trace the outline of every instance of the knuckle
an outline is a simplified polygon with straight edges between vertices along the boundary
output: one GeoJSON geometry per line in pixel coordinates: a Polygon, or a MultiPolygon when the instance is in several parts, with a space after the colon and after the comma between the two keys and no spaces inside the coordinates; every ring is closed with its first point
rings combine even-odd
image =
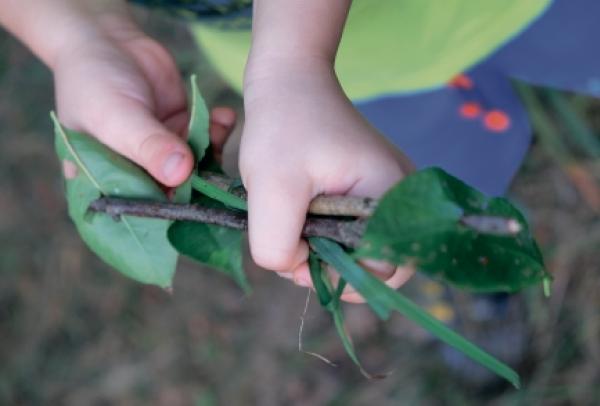
{"type": "Polygon", "coordinates": [[[162,162],[159,157],[175,148],[174,142],[168,134],[156,132],[133,142],[129,145],[129,149],[128,153],[135,162],[147,169],[153,167],[162,162]]]}
{"type": "Polygon", "coordinates": [[[130,152],[134,160],[141,165],[144,166],[148,160],[148,155],[153,153],[153,147],[152,146],[155,142],[158,135],[149,135],[142,139],[137,143],[132,144],[130,148],[132,150],[128,152],[130,152]]]}

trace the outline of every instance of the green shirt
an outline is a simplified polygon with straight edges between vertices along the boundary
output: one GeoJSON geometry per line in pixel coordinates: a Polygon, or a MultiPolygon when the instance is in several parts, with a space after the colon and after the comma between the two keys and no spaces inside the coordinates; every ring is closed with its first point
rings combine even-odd
{"type": "MultiPolygon", "coordinates": [[[[346,25],[336,60],[336,70],[342,86],[352,100],[361,100],[391,94],[417,92],[441,86],[454,76],[480,61],[525,28],[546,9],[552,0],[354,0],[346,25]]],[[[193,33],[209,59],[233,88],[241,92],[243,72],[250,45],[250,31],[225,29],[203,22],[193,24],[193,33]]]]}

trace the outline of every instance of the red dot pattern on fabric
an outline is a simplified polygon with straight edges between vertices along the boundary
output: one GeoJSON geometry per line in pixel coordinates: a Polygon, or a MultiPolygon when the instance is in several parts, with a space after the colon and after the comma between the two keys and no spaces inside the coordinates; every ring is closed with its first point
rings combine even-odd
{"type": "Polygon", "coordinates": [[[482,112],[481,106],[476,102],[464,102],[460,107],[459,112],[461,116],[467,119],[473,119],[478,117],[482,112]]]}
{"type": "Polygon", "coordinates": [[[485,114],[483,122],[485,126],[489,131],[496,132],[503,132],[509,129],[511,122],[510,117],[504,112],[500,110],[492,110],[485,114]]]}
{"type": "Polygon", "coordinates": [[[473,87],[473,83],[471,79],[467,76],[464,74],[460,74],[456,76],[448,83],[449,86],[464,89],[472,89],[473,87]]]}

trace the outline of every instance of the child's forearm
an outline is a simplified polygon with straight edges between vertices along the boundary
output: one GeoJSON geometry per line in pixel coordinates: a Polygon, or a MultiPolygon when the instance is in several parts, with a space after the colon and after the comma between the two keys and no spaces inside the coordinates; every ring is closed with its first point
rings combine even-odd
{"type": "Polygon", "coordinates": [[[246,80],[250,76],[260,76],[262,71],[266,70],[277,69],[279,64],[284,65],[288,63],[301,64],[305,61],[309,64],[321,64],[332,68],[339,43],[350,5],[352,0],[285,0],[255,0],[254,7],[252,41],[252,48],[246,72],[246,80]]]}
{"type": "Polygon", "coordinates": [[[80,46],[85,46],[86,41],[96,41],[100,37],[108,35],[111,29],[119,29],[133,25],[130,20],[126,4],[123,0],[0,0],[0,24],[26,44],[45,64],[52,68],[57,58],[64,52],[80,46]]]}

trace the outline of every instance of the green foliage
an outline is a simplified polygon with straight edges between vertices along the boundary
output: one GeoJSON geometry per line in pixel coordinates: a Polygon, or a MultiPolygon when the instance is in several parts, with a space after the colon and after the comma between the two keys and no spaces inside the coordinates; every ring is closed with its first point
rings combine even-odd
{"type": "Polygon", "coordinates": [[[142,283],[153,284],[166,288],[170,286],[176,265],[177,255],[167,240],[166,232],[170,222],[165,220],[139,218],[123,216],[117,221],[108,216],[88,213],[89,203],[102,196],[122,197],[166,201],[165,195],[155,182],[141,169],[126,159],[118,155],[94,139],[86,135],[64,129],[57,120],[56,115],[51,114],[55,127],[55,147],[60,160],[72,163],[77,166],[77,176],[72,179],[66,179],[66,189],[69,214],[83,239],[92,251],[110,265],[126,275],[142,283]]]}
{"type": "Polygon", "coordinates": [[[438,168],[430,168],[412,174],[387,192],[380,202],[374,214],[370,219],[361,245],[355,254],[357,258],[373,258],[387,261],[398,265],[412,263],[420,271],[461,288],[479,292],[514,292],[548,278],[539,249],[530,234],[525,220],[521,213],[504,198],[489,198],[438,168]],[[517,221],[521,230],[514,235],[498,235],[483,233],[462,223],[465,216],[488,216],[517,221]]]}
{"type": "MultiPolygon", "coordinates": [[[[179,221],[173,223],[168,232],[168,238],[173,247],[181,254],[203,264],[216,269],[229,276],[246,292],[250,293],[250,287],[245,275],[242,262],[242,232],[214,225],[179,221]]],[[[208,206],[220,205],[213,200],[222,201],[229,206],[245,210],[246,202],[217,188],[196,175],[198,166],[209,166],[214,170],[220,171],[210,152],[209,123],[210,118],[208,110],[196,84],[196,78],[192,75],[191,82],[191,114],[188,133],[188,142],[195,156],[196,165],[194,171],[190,177],[176,192],[176,201],[180,203],[190,203],[192,199],[192,189],[197,190],[202,196],[194,200],[196,203],[208,206]]]]}
{"type": "Polygon", "coordinates": [[[183,221],[174,223],[168,230],[168,238],[172,245],[179,253],[187,256],[199,262],[214,268],[233,278],[236,283],[247,293],[251,292],[250,287],[243,269],[241,244],[243,236],[240,231],[214,225],[183,221]]]}
{"type": "Polygon", "coordinates": [[[334,267],[339,274],[343,278],[358,291],[377,314],[386,319],[391,311],[397,311],[443,341],[457,349],[513,384],[517,389],[520,385],[519,376],[515,371],[478,347],[454,332],[400,293],[393,290],[378,279],[362,269],[337,243],[321,238],[310,238],[310,244],[320,258],[334,267]]]}
{"type": "MultiPolygon", "coordinates": [[[[120,272],[140,282],[166,287],[171,286],[177,259],[177,251],[201,263],[219,270],[233,278],[247,293],[250,289],[242,265],[242,234],[238,231],[212,225],[198,224],[125,216],[115,219],[105,215],[88,213],[88,208],[91,202],[103,196],[134,198],[166,202],[166,197],[158,185],[139,167],[115,153],[91,137],[62,128],[56,117],[52,114],[56,132],[56,150],[60,159],[72,162],[78,167],[78,175],[73,179],[67,179],[67,198],[70,214],[83,240],[103,260],[120,272]]],[[[209,145],[209,113],[196,85],[195,76],[191,80],[192,88],[191,115],[188,132],[188,141],[199,165],[202,159],[213,165],[212,157],[205,155],[209,145]]],[[[210,184],[198,186],[198,177],[193,173],[187,181],[175,190],[173,200],[178,203],[191,203],[193,183],[202,192],[212,197],[215,188],[210,184]]],[[[233,207],[238,207],[240,198],[225,196],[225,200],[233,207]]],[[[204,198],[197,201],[214,206],[212,199],[204,198]]]]}
{"type": "MultiPolygon", "coordinates": [[[[406,317],[421,326],[432,334],[510,382],[516,387],[520,387],[520,380],[518,374],[509,367],[447,327],[400,293],[393,290],[360,267],[350,255],[346,253],[340,245],[333,241],[323,238],[312,237],[308,240],[317,258],[333,266],[341,277],[338,289],[334,292],[320,268],[315,262],[316,258],[312,258],[310,265],[311,276],[321,305],[331,313],[337,331],[348,354],[365,376],[371,377],[361,366],[351,341],[344,327],[343,316],[339,301],[346,280],[362,295],[373,310],[380,318],[387,319],[392,311],[398,311],[406,317]]],[[[467,193],[478,197],[479,192],[467,187],[467,193]]],[[[423,188],[432,187],[431,182],[427,184],[423,188]]],[[[223,197],[217,195],[217,200],[223,197]]],[[[224,199],[219,201],[224,204],[224,199]]],[[[463,199],[469,196],[463,195],[463,199]]],[[[465,202],[459,198],[458,201],[465,202]]]]}
{"type": "MultiPolygon", "coordinates": [[[[250,293],[251,289],[243,268],[243,252],[242,248],[243,236],[241,231],[216,225],[185,221],[175,221],[168,231],[168,237],[171,244],[179,253],[207,266],[215,269],[232,278],[246,293],[250,293]]],[[[227,208],[222,202],[211,195],[201,194],[193,198],[192,203],[213,208],[227,208]]],[[[213,195],[223,198],[224,202],[238,197],[222,192],[229,196],[219,194],[213,195]]],[[[202,194],[203,189],[196,189],[196,181],[193,187],[202,194]]],[[[209,183],[205,183],[210,187],[217,188],[209,183]]],[[[194,174],[193,179],[201,179],[194,174]]]]}
{"type": "Polygon", "coordinates": [[[201,162],[205,156],[206,151],[210,144],[209,132],[210,116],[207,106],[198,89],[196,76],[192,75],[190,79],[191,93],[191,111],[190,122],[188,128],[188,142],[196,158],[196,162],[201,162]]]}
{"type": "MultiPolygon", "coordinates": [[[[448,328],[412,302],[360,267],[355,260],[362,258],[373,258],[399,265],[409,263],[428,275],[463,288],[481,292],[516,291],[532,284],[549,280],[538,247],[530,234],[524,216],[504,198],[489,198],[439,169],[433,168],[414,173],[395,186],[382,198],[367,225],[367,229],[359,248],[351,255],[335,242],[321,238],[309,238],[313,252],[310,259],[311,276],[321,305],[331,313],[338,333],[348,354],[365,375],[346,330],[340,300],[346,281],[356,289],[380,318],[387,319],[392,311],[397,311],[448,344],[456,348],[518,387],[520,378],[513,370],[448,328]],[[500,234],[478,228],[465,220],[474,217],[511,221],[519,228],[511,234],[500,234]],[[332,265],[341,277],[335,289],[322,269],[320,260],[332,265]]],[[[71,162],[78,167],[77,176],[66,181],[69,212],[82,237],[92,250],[113,267],[135,280],[167,287],[171,284],[178,252],[229,275],[248,293],[249,287],[242,265],[242,235],[240,231],[213,225],[122,216],[118,222],[106,215],[88,213],[89,204],[99,197],[106,196],[165,201],[165,196],[156,183],[141,169],[88,136],[63,129],[53,114],[56,131],[56,149],[60,159],[71,162]]],[[[228,191],[223,191],[198,176],[198,168],[220,169],[209,151],[209,114],[192,77],[192,111],[189,129],[189,142],[197,161],[194,172],[186,182],[175,191],[174,200],[179,203],[194,203],[202,206],[247,211],[247,202],[228,191]]]]}
{"type": "Polygon", "coordinates": [[[192,75],[190,79],[191,107],[190,121],[188,125],[188,143],[195,157],[195,168],[189,179],[175,189],[173,200],[178,203],[190,203],[192,195],[192,178],[196,172],[199,162],[201,162],[205,156],[210,143],[209,130],[210,117],[209,112],[197,86],[196,76],[192,75]]]}
{"type": "Polygon", "coordinates": [[[309,266],[311,278],[321,306],[330,312],[339,337],[346,352],[350,358],[360,370],[363,375],[369,378],[375,377],[365,371],[358,357],[353,343],[345,327],[343,310],[341,304],[341,299],[346,283],[344,279],[340,277],[337,287],[333,288],[325,271],[324,273],[320,258],[312,252],[309,257],[309,266]]]}
{"type": "Polygon", "coordinates": [[[208,182],[199,176],[196,175],[192,177],[192,187],[203,195],[220,202],[224,205],[228,207],[244,211],[247,211],[247,202],[243,199],[228,192],[222,190],[216,186],[208,182]]]}

